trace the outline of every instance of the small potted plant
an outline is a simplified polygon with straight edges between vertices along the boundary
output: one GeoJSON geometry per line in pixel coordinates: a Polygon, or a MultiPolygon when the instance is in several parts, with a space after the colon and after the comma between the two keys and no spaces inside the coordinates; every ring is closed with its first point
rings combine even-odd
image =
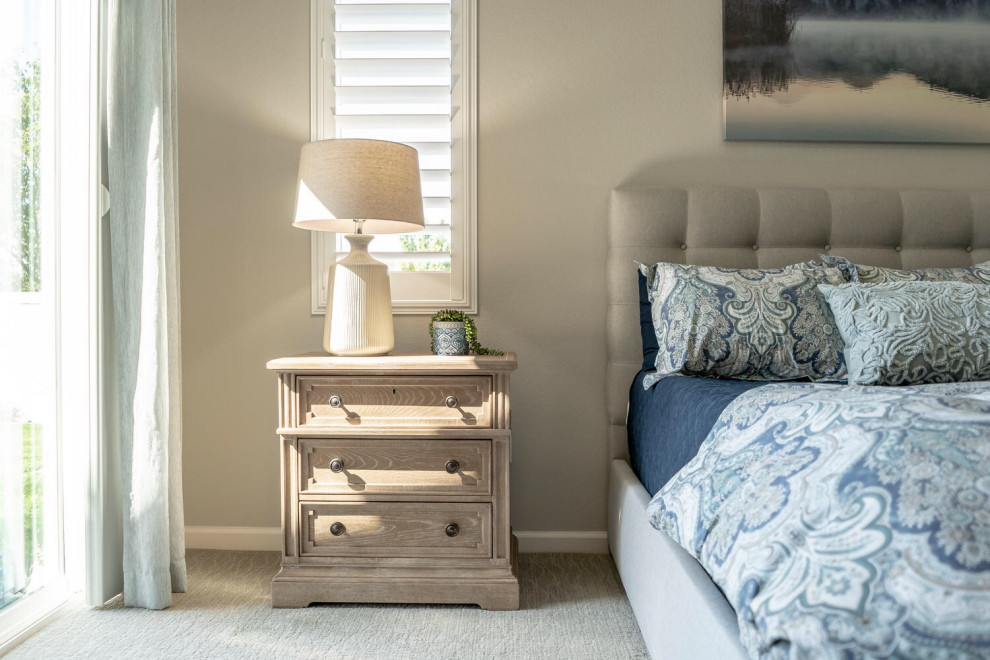
{"type": "Polygon", "coordinates": [[[503,355],[502,351],[481,346],[477,338],[477,329],[472,319],[462,312],[454,310],[439,310],[431,319],[429,327],[432,352],[437,355],[466,355],[470,353],[478,355],[503,355]]]}

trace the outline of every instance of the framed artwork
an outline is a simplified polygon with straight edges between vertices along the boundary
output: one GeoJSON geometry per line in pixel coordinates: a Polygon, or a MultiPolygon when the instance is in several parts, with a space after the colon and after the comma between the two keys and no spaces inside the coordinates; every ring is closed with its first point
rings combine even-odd
{"type": "Polygon", "coordinates": [[[825,141],[990,144],[990,0],[723,0],[724,110],[725,140],[825,141]]]}

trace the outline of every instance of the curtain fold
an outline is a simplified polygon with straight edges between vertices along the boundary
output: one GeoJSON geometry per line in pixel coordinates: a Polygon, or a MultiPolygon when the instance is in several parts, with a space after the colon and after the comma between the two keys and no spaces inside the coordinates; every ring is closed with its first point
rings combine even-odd
{"type": "Polygon", "coordinates": [[[124,604],[158,610],[171,605],[171,593],[185,591],[186,581],[181,476],[181,400],[177,197],[175,0],[108,0],[107,79],[108,174],[110,195],[110,249],[113,307],[115,374],[111,375],[117,386],[123,521],[123,566],[124,604]]]}

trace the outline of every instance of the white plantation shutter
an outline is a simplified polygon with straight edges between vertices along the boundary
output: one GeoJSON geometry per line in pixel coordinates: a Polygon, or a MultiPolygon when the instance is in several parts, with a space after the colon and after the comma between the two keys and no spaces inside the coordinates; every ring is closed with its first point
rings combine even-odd
{"type": "MultiPolygon", "coordinates": [[[[313,139],[338,138],[373,138],[407,143],[419,151],[426,230],[406,235],[377,235],[371,245],[372,254],[389,265],[395,312],[418,313],[445,307],[475,311],[475,223],[474,178],[475,139],[474,0],[377,0],[314,0],[314,48],[313,139]]],[[[314,231],[313,287],[314,313],[324,313],[327,269],[348,250],[344,238],[314,231]]]]}

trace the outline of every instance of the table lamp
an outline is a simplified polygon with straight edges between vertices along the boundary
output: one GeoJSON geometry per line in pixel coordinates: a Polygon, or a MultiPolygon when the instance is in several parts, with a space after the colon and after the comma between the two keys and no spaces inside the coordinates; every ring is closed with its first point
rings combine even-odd
{"type": "Polygon", "coordinates": [[[424,229],[424,218],[418,152],[410,146],[393,142],[364,139],[330,139],[310,143],[301,147],[294,226],[312,230],[344,232],[351,252],[329,268],[323,346],[328,353],[344,356],[384,355],[395,348],[388,267],[370,255],[367,248],[375,233],[404,233],[424,229]]]}

